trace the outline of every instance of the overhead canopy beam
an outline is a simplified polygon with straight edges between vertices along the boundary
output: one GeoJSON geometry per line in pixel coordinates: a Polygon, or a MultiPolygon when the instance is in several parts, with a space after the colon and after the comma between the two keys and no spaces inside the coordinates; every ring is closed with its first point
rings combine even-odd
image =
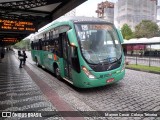
{"type": "Polygon", "coordinates": [[[24,1],[16,1],[6,2],[0,3],[0,11],[1,15],[0,17],[2,18],[19,19],[24,20],[29,19],[33,19],[31,20],[35,19],[39,20],[39,18],[43,19],[45,17],[49,18],[49,15],[52,13],[47,11],[41,10],[43,11],[37,10],[31,10],[34,8],[45,6],[52,4],[60,3],[65,1],[67,0],[26,0],[24,1]],[[18,15],[15,13],[19,13],[19,12],[22,14],[18,15]],[[29,14],[35,14],[35,16],[31,15],[29,14]],[[36,15],[37,13],[38,15],[36,15]],[[36,17],[38,16],[38,18],[36,17]]]}
{"type": "Polygon", "coordinates": [[[12,8],[12,9],[9,7],[0,6],[0,11],[1,9],[0,13],[3,13],[4,14],[8,12],[14,12],[15,11],[22,12],[26,13],[24,12],[29,13],[40,13],[49,15],[50,13],[51,12],[43,11],[34,10],[24,9],[12,8]]]}
{"type": "Polygon", "coordinates": [[[66,2],[68,1],[64,2],[55,9],[53,10],[51,14],[53,15],[51,15],[53,20],[54,20],[63,15],[67,12],[65,11],[69,11],[81,4],[87,0],[70,0],[70,2],[66,2]]]}
{"type": "Polygon", "coordinates": [[[35,27],[35,30],[37,30],[45,25],[63,15],[73,9],[87,0],[0,0],[0,44],[1,46],[3,41],[4,43],[4,37],[6,41],[8,36],[10,41],[12,38],[16,38],[19,40],[21,40],[29,35],[31,33],[36,31],[30,31],[29,33],[29,29],[30,29],[34,28],[26,22],[33,23],[35,27]],[[24,31],[22,30],[26,30],[27,31],[24,31]],[[15,27],[14,28],[14,29],[11,28],[15,27]],[[21,30],[21,31],[17,31],[20,30],[21,30]]]}
{"type": "Polygon", "coordinates": [[[23,1],[16,1],[6,2],[0,3],[0,6],[6,7],[10,7],[20,9],[29,9],[38,7],[45,6],[51,4],[53,4],[61,2],[67,1],[69,0],[23,0],[25,1],[21,0],[23,1]]]}

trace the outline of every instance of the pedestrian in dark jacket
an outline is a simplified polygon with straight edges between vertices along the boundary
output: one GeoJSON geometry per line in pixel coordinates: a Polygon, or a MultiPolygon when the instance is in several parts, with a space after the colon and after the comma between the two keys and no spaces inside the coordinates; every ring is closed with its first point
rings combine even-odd
{"type": "Polygon", "coordinates": [[[25,65],[26,60],[27,56],[24,50],[23,53],[23,65],[25,65]]]}
{"type": "Polygon", "coordinates": [[[20,68],[22,68],[23,56],[23,54],[21,54],[21,51],[18,51],[18,58],[20,61],[19,69],[20,68]]]}

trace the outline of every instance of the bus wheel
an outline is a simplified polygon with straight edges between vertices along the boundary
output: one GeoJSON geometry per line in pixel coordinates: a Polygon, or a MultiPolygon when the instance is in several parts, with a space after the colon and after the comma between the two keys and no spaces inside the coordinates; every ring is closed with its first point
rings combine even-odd
{"type": "Polygon", "coordinates": [[[55,75],[59,80],[60,76],[60,71],[58,67],[56,67],[54,71],[55,71],[55,75]]]}
{"type": "Polygon", "coordinates": [[[36,66],[39,67],[39,64],[37,58],[35,58],[36,66]]]}

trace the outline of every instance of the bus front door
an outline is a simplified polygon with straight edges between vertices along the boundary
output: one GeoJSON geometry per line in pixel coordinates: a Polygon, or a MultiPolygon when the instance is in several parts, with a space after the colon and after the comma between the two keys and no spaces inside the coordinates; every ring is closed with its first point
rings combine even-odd
{"type": "Polygon", "coordinates": [[[70,50],[71,52],[70,46],[68,42],[68,38],[66,34],[67,33],[63,34],[65,33],[62,34],[62,38],[63,52],[63,61],[64,65],[63,63],[64,67],[64,74],[65,78],[69,79],[67,80],[72,80],[71,75],[71,54],[70,50]]]}

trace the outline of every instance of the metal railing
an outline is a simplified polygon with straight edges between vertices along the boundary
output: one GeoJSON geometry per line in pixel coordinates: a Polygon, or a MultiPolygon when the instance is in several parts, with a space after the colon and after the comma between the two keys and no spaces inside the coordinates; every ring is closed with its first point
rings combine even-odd
{"type": "Polygon", "coordinates": [[[148,47],[147,49],[147,47],[144,49],[139,49],[133,50],[135,49],[130,50],[126,50],[125,54],[125,58],[126,64],[131,64],[142,65],[151,66],[155,66],[160,67],[160,43],[159,45],[158,43],[157,48],[155,48],[151,45],[147,45],[148,47]]]}

